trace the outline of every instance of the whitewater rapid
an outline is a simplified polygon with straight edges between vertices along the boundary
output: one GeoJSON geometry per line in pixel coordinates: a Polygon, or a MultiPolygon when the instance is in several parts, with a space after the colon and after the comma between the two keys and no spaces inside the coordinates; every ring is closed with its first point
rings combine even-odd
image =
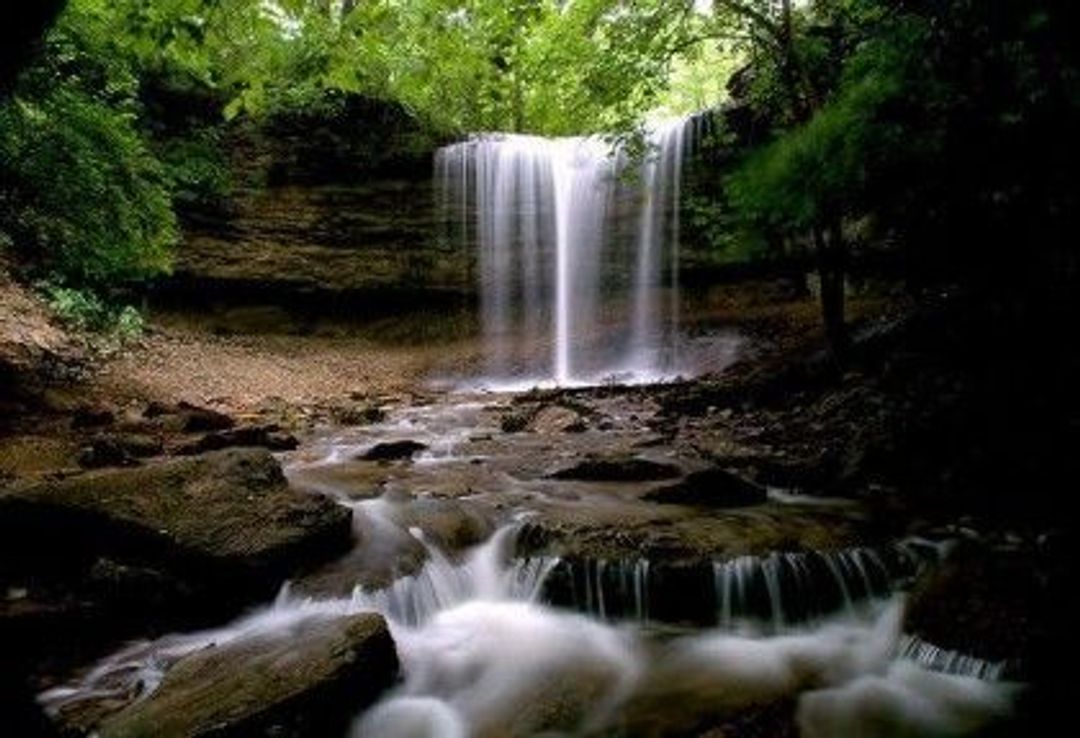
{"type": "MultiPolygon", "coordinates": [[[[421,570],[378,592],[357,588],[347,597],[316,598],[297,595],[286,585],[273,603],[224,627],[136,644],[100,662],[80,682],[43,693],[42,702],[51,712],[77,701],[115,694],[152,693],[170,666],[192,652],[248,639],[289,638],[308,619],[344,617],[364,611],[380,612],[389,623],[403,669],[401,685],[356,718],[349,738],[400,738],[513,735],[587,735],[619,728],[632,735],[667,724],[679,728],[691,712],[715,719],[784,698],[797,699],[796,721],[806,738],[965,735],[1008,714],[1018,686],[1000,680],[996,665],[952,656],[906,638],[901,631],[902,602],[899,596],[877,599],[868,607],[805,624],[768,629],[768,636],[722,627],[670,637],[632,619],[612,622],[543,604],[543,585],[559,559],[519,559],[511,556],[518,523],[511,523],[456,561],[425,542],[419,530],[407,532],[428,548],[429,558],[421,570]]],[[[366,514],[380,514],[368,501],[366,514]]]]}

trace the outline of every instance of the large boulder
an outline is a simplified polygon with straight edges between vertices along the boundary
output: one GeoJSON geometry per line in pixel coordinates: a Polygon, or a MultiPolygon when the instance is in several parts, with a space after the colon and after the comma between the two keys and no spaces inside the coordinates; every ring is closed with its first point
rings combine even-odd
{"type": "Polygon", "coordinates": [[[411,459],[415,455],[427,449],[428,445],[412,440],[396,440],[398,441],[379,442],[358,457],[360,460],[373,461],[391,461],[411,459]]]}
{"type": "Polygon", "coordinates": [[[644,499],[659,503],[714,507],[738,507],[765,503],[767,498],[765,488],[745,478],[721,468],[712,468],[693,472],[677,483],[659,488],[644,495],[644,499]]]}
{"type": "Polygon", "coordinates": [[[137,465],[140,459],[152,457],[163,453],[163,444],[160,438],[148,434],[132,433],[102,433],[92,438],[88,446],[84,447],[80,453],[78,459],[80,465],[87,468],[97,468],[109,466],[130,466],[137,465]]]}
{"type": "Polygon", "coordinates": [[[384,619],[375,613],[365,613],[343,618],[312,617],[293,626],[287,633],[276,632],[201,649],[181,659],[166,674],[157,691],[104,719],[96,729],[100,738],[170,738],[252,736],[319,736],[343,734],[349,719],[394,683],[399,670],[396,649],[384,619]]]}
{"type": "Polygon", "coordinates": [[[172,459],[133,468],[98,470],[0,492],[0,548],[9,561],[22,559],[28,569],[37,570],[51,560],[70,567],[74,562],[103,556],[146,564],[207,585],[227,583],[250,592],[274,587],[293,569],[346,548],[351,540],[351,513],[331,500],[291,490],[274,456],[264,449],[232,449],[191,458],[172,459]]]}
{"type": "Polygon", "coordinates": [[[560,405],[550,405],[539,409],[528,423],[528,430],[541,434],[550,434],[582,432],[588,429],[585,420],[579,412],[571,408],[560,405]]]}
{"type": "Polygon", "coordinates": [[[591,458],[583,460],[573,465],[556,471],[548,476],[553,479],[599,482],[628,482],[651,481],[677,478],[683,474],[679,466],[666,462],[660,462],[634,456],[617,456],[608,458],[591,458]]]}

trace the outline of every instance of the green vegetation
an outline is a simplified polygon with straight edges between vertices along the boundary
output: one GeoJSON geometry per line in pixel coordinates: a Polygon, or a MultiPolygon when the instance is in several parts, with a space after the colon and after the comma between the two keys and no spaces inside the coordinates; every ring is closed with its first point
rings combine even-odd
{"type": "Polygon", "coordinates": [[[140,125],[139,80],[109,40],[109,30],[75,4],[47,37],[44,51],[34,65],[24,71],[13,94],[0,107],[0,158],[3,162],[3,186],[0,190],[0,224],[6,241],[39,274],[74,287],[103,290],[116,283],[148,277],[169,269],[169,251],[176,238],[176,221],[165,169],[153,152],[140,125]]]}
{"type": "Polygon", "coordinates": [[[754,7],[756,15],[743,14],[744,24],[762,38],[751,55],[748,97],[758,116],[770,122],[771,134],[747,144],[745,159],[728,180],[725,195],[747,235],[774,252],[809,255],[819,269],[824,320],[831,347],[838,356],[843,350],[844,275],[853,256],[883,246],[904,264],[911,285],[943,282],[1006,291],[1042,282],[1051,293],[1068,270],[1046,270],[1051,263],[1066,263],[1073,248],[1066,234],[1074,232],[1077,189],[1069,172],[1076,155],[1076,136],[1069,131],[1080,113],[1080,63],[1066,32],[1071,22],[1068,10],[1054,2],[890,2],[886,0],[820,0],[795,8],[789,2],[717,3],[726,7],[754,7]]]}
{"type": "Polygon", "coordinates": [[[60,318],[77,330],[99,334],[115,343],[121,343],[135,339],[142,335],[144,327],[142,316],[133,306],[118,306],[107,301],[96,293],[43,283],[40,288],[49,304],[60,318]]]}
{"type": "Polygon", "coordinates": [[[38,17],[16,27],[0,64],[0,243],[40,280],[101,294],[167,271],[184,210],[215,205],[231,186],[222,132],[239,120],[320,115],[351,95],[396,105],[437,135],[496,129],[551,134],[633,131],[649,115],[684,113],[735,97],[716,146],[724,152],[695,175],[686,200],[686,222],[697,238],[736,260],[764,257],[813,261],[820,272],[824,313],[834,351],[843,351],[843,277],[853,258],[881,246],[903,263],[912,282],[1001,280],[1020,246],[1040,249],[1024,266],[1061,261],[1064,246],[1055,234],[1069,229],[1077,209],[1075,179],[1066,163],[1075,159],[1079,68],[1068,32],[1074,20],[1068,7],[1050,0],[932,2],[928,0],[682,0],[156,0],[72,0],[44,3],[38,17]],[[33,42],[52,23],[36,56],[33,42]]]}

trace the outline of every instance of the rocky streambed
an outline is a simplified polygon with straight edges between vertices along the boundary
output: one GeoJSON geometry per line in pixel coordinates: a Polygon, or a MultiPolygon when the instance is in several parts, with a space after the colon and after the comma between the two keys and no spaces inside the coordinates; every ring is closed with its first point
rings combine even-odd
{"type": "MultiPolygon", "coordinates": [[[[116,462],[136,464],[16,484],[0,498],[19,550],[34,555],[35,583],[24,586],[10,573],[5,618],[22,606],[29,614],[44,578],[37,563],[58,535],[79,554],[81,571],[114,584],[85,588],[101,622],[129,627],[80,631],[78,638],[103,644],[141,633],[147,637],[104,656],[39,669],[42,704],[62,734],[107,736],[206,735],[500,736],[505,735],[958,735],[974,733],[1009,718],[1025,671],[1015,649],[987,650],[943,626],[959,608],[940,606],[958,575],[951,561],[983,560],[962,530],[896,516],[861,498],[824,498],[774,484],[786,451],[758,440],[721,408],[699,416],[669,413],[664,403],[683,389],[610,387],[567,392],[421,394],[371,405],[362,413],[329,413],[304,429],[297,448],[272,454],[249,444],[282,448],[276,436],[240,431],[209,415],[164,444],[173,458],[116,462]]],[[[40,639],[77,621],[44,619],[26,615],[40,639]]]]}

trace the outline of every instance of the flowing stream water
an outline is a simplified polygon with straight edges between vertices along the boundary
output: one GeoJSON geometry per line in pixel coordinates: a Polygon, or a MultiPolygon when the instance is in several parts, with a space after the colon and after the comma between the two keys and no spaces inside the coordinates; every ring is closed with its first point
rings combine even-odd
{"type": "MultiPolygon", "coordinates": [[[[786,696],[798,698],[797,722],[804,737],[963,735],[1008,712],[1014,687],[998,680],[1001,666],[948,653],[903,636],[900,630],[900,601],[886,595],[806,625],[788,625],[780,616],[763,631],[727,626],[664,637],[633,618],[614,623],[543,603],[543,588],[558,559],[514,559],[510,554],[516,525],[510,524],[455,563],[430,545],[428,562],[417,574],[399,579],[386,589],[371,592],[358,588],[349,596],[322,599],[296,595],[286,586],[273,604],[222,628],[137,644],[101,662],[80,683],[45,693],[42,701],[54,711],[75,701],[137,691],[151,693],[171,665],[189,653],[246,639],[293,636],[297,624],[311,618],[330,618],[374,610],[389,619],[405,679],[389,696],[357,718],[350,735],[398,738],[506,735],[586,735],[619,728],[635,736],[637,726],[673,720],[676,728],[687,707],[721,715],[786,696]]],[[[851,563],[851,573],[839,574],[837,581],[853,587],[870,572],[857,573],[858,554],[836,557],[851,563]]],[[[754,567],[734,564],[736,589],[754,567]]],[[[773,611],[784,614],[784,606],[776,600],[773,611]]]]}
{"type": "MultiPolygon", "coordinates": [[[[795,700],[799,734],[808,738],[966,735],[1009,713],[1017,687],[1002,680],[1004,666],[945,651],[902,633],[902,588],[921,571],[947,554],[948,545],[919,540],[825,552],[780,553],[715,561],[695,583],[678,585],[712,612],[709,623],[664,622],[664,566],[646,559],[590,560],[519,553],[518,538],[536,515],[527,503],[503,510],[496,530],[482,542],[459,553],[445,551],[401,513],[423,503],[421,498],[351,499],[349,486],[320,482],[316,486],[352,509],[363,548],[392,560],[405,542],[423,548],[423,566],[380,587],[357,585],[347,592],[313,594],[286,583],[274,602],[220,628],[133,644],[92,667],[81,679],[43,694],[41,700],[53,713],[80,701],[154,692],[172,665],[198,650],[238,643],[295,638],[304,622],[374,611],[388,619],[402,667],[402,683],[371,708],[356,712],[349,738],[453,738],[458,736],[683,735],[705,721],[784,699],[795,700]]],[[[379,434],[401,432],[449,439],[414,463],[420,466],[468,463],[466,433],[452,433],[455,420],[477,423],[483,406],[470,402],[403,411],[361,439],[332,437],[311,458],[292,461],[289,474],[303,488],[306,474],[347,464],[379,434]]]]}

